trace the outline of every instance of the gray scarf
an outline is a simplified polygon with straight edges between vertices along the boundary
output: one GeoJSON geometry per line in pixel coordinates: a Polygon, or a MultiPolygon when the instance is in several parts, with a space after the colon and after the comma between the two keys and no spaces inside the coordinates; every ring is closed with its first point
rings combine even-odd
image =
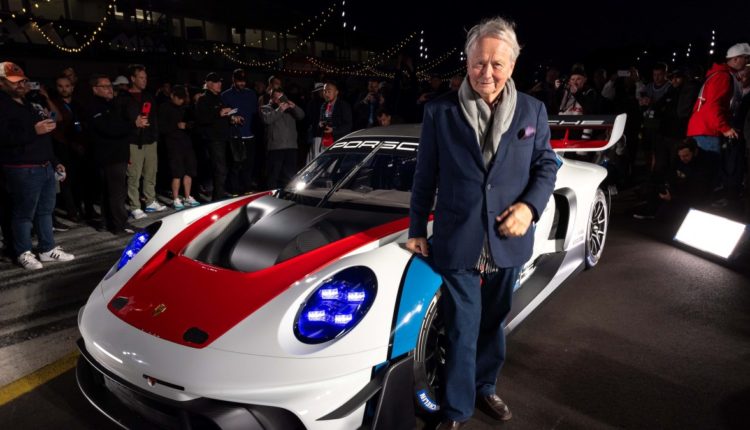
{"type": "Polygon", "coordinates": [[[494,112],[471,87],[467,76],[458,90],[459,102],[464,116],[475,131],[486,166],[488,166],[497,150],[501,137],[509,128],[513,118],[517,100],[517,93],[514,81],[510,77],[506,82],[504,88],[499,96],[500,100],[494,112]]]}

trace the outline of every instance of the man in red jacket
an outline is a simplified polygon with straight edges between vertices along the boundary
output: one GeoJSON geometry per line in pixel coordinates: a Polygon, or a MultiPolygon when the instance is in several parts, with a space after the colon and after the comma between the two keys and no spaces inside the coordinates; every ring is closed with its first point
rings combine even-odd
{"type": "Polygon", "coordinates": [[[688,124],[687,136],[694,138],[700,148],[707,151],[706,155],[710,155],[717,168],[720,161],[721,138],[738,139],[738,133],[731,125],[732,111],[739,103],[741,92],[736,76],[737,72],[746,66],[750,57],[750,45],[746,43],[738,43],[729,48],[725,64],[716,64],[706,73],[706,79],[693,108],[693,112],[688,124]]]}

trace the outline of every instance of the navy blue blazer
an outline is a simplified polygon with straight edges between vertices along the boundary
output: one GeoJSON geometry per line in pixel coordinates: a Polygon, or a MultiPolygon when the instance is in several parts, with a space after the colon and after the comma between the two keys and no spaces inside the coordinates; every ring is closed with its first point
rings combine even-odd
{"type": "Polygon", "coordinates": [[[522,266],[531,256],[533,248],[534,228],[530,227],[524,236],[510,238],[499,235],[495,218],[514,203],[524,202],[531,208],[536,222],[543,211],[554,188],[558,166],[555,155],[550,145],[550,131],[544,104],[528,95],[518,93],[516,109],[509,129],[502,135],[495,158],[490,166],[486,168],[475,132],[462,114],[456,91],[426,104],[411,197],[409,237],[426,237],[428,220],[436,194],[431,254],[438,269],[471,269],[478,261],[486,234],[495,264],[501,267],[522,266]]]}

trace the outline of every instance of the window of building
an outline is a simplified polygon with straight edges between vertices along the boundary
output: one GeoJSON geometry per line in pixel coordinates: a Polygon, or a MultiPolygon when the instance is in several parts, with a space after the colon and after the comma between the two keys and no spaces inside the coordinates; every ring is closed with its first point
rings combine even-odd
{"type": "Polygon", "coordinates": [[[242,42],[242,37],[244,33],[244,29],[232,27],[231,32],[231,38],[232,38],[231,42],[235,44],[241,44],[242,42]]]}
{"type": "MultiPolygon", "coordinates": [[[[65,12],[64,3],[60,1],[61,2],[39,2],[39,8],[35,8],[34,15],[51,20],[57,20],[61,18],[65,18],[65,12]]],[[[10,10],[15,10],[12,6],[10,10]]]]}
{"type": "Polygon", "coordinates": [[[245,45],[253,47],[258,47],[258,48],[262,46],[262,31],[255,29],[247,29],[245,32],[245,45]]]}
{"type": "Polygon", "coordinates": [[[206,39],[209,40],[223,42],[227,42],[227,25],[206,21],[205,24],[206,35],[206,39]]]}
{"type": "Polygon", "coordinates": [[[267,50],[278,51],[279,49],[279,44],[278,35],[276,32],[268,31],[263,31],[263,37],[262,48],[267,50]]]}
{"type": "Polygon", "coordinates": [[[182,22],[181,19],[176,18],[172,18],[172,26],[171,30],[172,34],[173,37],[182,38],[183,36],[182,22]]]}

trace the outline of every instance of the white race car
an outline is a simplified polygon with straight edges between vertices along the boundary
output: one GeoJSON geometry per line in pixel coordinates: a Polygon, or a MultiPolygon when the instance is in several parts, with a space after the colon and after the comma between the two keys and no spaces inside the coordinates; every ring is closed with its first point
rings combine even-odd
{"type": "MultiPolygon", "coordinates": [[[[342,138],[297,174],[286,188],[215,203],[176,213],[136,233],[120,258],[95,289],[78,315],[80,357],[76,371],[79,387],[92,404],[118,424],[126,428],[291,429],[386,429],[415,428],[415,413],[438,411],[443,341],[439,308],[441,279],[425,260],[406,251],[409,200],[420,130],[419,124],[362,130],[342,138]]],[[[533,256],[520,273],[505,331],[511,331],[561,283],[582,268],[594,266],[601,256],[608,226],[608,194],[601,186],[607,171],[596,164],[560,158],[556,188],[536,226],[533,256]]],[[[590,140],[571,140],[569,132],[552,142],[557,151],[603,151],[621,138],[626,116],[611,117],[551,117],[553,129],[601,129],[603,136],[590,140]]]]}

